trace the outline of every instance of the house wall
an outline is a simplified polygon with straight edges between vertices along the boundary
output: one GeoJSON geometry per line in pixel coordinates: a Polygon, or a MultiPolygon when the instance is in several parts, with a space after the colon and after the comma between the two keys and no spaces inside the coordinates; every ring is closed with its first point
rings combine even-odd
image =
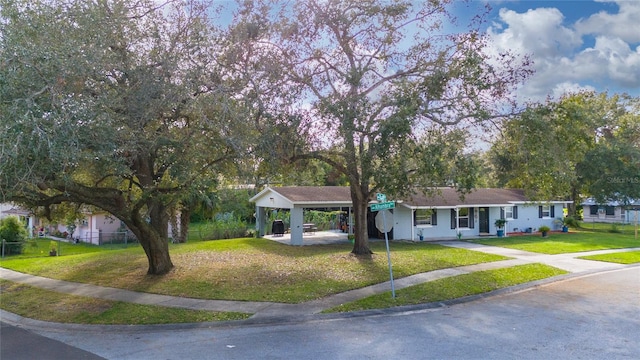
{"type": "MultiPolygon", "coordinates": [[[[451,229],[451,209],[437,209],[437,225],[413,226],[413,213],[412,209],[402,206],[394,208],[394,239],[401,240],[419,240],[419,234],[421,229],[425,240],[444,239],[453,239],[457,238],[456,229],[451,229]]],[[[554,204],[554,213],[555,217],[550,217],[539,218],[539,209],[537,205],[518,205],[518,219],[508,219],[506,227],[507,233],[514,232],[521,232],[530,227],[535,232],[540,227],[544,225],[548,226],[552,229],[558,229],[558,226],[554,224],[555,218],[562,217],[562,205],[554,204]]],[[[474,228],[464,229],[459,229],[462,234],[462,238],[474,238],[480,236],[479,223],[479,214],[478,207],[474,207],[474,228]]],[[[493,235],[497,234],[497,229],[494,224],[496,219],[500,218],[500,207],[489,207],[489,233],[493,235]]]]}
{"type": "Polygon", "coordinates": [[[21,215],[17,216],[17,215],[4,213],[6,211],[16,208],[16,205],[12,203],[0,203],[0,219],[2,219],[11,216],[16,216],[22,221],[24,222],[29,238],[31,238],[37,235],[37,231],[34,233],[34,227],[40,226],[40,222],[38,218],[32,215],[27,216],[25,215],[21,215]]]}
{"type": "Polygon", "coordinates": [[[616,223],[629,223],[629,216],[627,216],[626,211],[620,206],[614,207],[614,215],[606,215],[604,206],[600,209],[603,209],[597,213],[599,214],[592,215],[590,205],[583,205],[583,222],[593,222],[616,223]]]}
{"type": "MultiPolygon", "coordinates": [[[[78,222],[74,231],[73,237],[83,242],[99,245],[113,241],[118,241],[122,243],[124,235],[121,228],[121,221],[107,214],[87,214],[84,220],[78,222]]],[[[61,233],[69,230],[63,225],[58,225],[57,228],[61,233]]]]}

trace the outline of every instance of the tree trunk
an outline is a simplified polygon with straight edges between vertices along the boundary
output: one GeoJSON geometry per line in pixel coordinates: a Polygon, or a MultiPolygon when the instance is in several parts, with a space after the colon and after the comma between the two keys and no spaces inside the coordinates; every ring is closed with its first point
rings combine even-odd
{"type": "Polygon", "coordinates": [[[572,186],[571,191],[571,199],[572,203],[568,204],[568,216],[574,217],[575,218],[577,214],[577,210],[578,202],[580,198],[579,192],[576,186],[572,186]]]}
{"type": "Polygon", "coordinates": [[[148,204],[150,222],[148,223],[138,215],[134,220],[134,224],[129,227],[137,237],[146,254],[148,261],[148,275],[162,275],[168,273],[173,267],[168,248],[168,214],[165,206],[158,201],[149,201],[148,204]]]}
{"type": "Polygon", "coordinates": [[[369,246],[367,224],[368,191],[363,191],[362,187],[357,185],[351,185],[350,187],[353,206],[354,220],[354,229],[355,241],[352,253],[358,255],[368,255],[373,254],[369,246]]]}
{"type": "Polygon", "coordinates": [[[189,226],[190,224],[191,209],[187,207],[183,207],[181,210],[180,217],[180,228],[179,226],[180,233],[178,239],[179,243],[185,243],[187,242],[189,226]]]}
{"type": "Polygon", "coordinates": [[[146,254],[148,261],[148,275],[162,275],[168,273],[173,267],[168,248],[168,239],[159,235],[158,231],[148,224],[144,222],[135,222],[138,224],[128,226],[138,239],[146,254]]]}

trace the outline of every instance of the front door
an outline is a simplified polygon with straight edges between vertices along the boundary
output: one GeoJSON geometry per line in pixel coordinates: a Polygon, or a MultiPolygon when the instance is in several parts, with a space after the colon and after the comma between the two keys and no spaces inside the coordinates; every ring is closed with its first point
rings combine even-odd
{"type": "Polygon", "coordinates": [[[479,232],[482,233],[489,233],[489,208],[487,207],[480,207],[479,210],[479,232]]]}

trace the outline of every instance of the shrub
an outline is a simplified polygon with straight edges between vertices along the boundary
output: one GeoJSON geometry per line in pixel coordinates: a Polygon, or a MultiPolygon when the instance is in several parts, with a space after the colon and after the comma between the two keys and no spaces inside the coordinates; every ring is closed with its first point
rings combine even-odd
{"type": "Polygon", "coordinates": [[[538,230],[541,232],[546,232],[550,231],[550,228],[547,226],[543,226],[545,225],[541,226],[540,226],[538,230]]]}
{"type": "Polygon", "coordinates": [[[579,223],[577,219],[574,217],[569,216],[565,218],[565,225],[572,228],[577,228],[579,227],[579,223]]]}
{"type": "Polygon", "coordinates": [[[230,212],[225,214],[219,214],[213,219],[205,224],[201,229],[201,238],[206,240],[238,238],[247,236],[248,227],[246,222],[237,217],[235,217],[230,212]]]}
{"type": "Polygon", "coordinates": [[[323,230],[336,229],[339,223],[338,218],[341,213],[340,211],[332,211],[332,212],[312,210],[306,210],[304,213],[304,223],[314,223],[319,230],[323,230]]]}
{"type": "Polygon", "coordinates": [[[618,225],[619,224],[613,223],[612,222],[611,227],[608,231],[610,233],[622,233],[618,225]]]}
{"type": "Polygon", "coordinates": [[[24,226],[18,218],[13,216],[11,216],[0,220],[0,239],[4,240],[5,242],[4,248],[5,254],[20,254],[25,246],[28,234],[24,226]]]}

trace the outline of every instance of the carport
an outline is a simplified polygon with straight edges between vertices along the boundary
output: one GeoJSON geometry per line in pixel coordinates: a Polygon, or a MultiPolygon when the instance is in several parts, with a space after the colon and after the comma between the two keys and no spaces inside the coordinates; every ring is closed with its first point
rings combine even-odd
{"type": "Polygon", "coordinates": [[[347,208],[350,219],[352,205],[349,188],[338,186],[294,186],[290,187],[267,187],[249,200],[256,204],[256,224],[259,237],[265,236],[267,223],[267,209],[290,209],[290,228],[291,232],[290,236],[292,245],[303,245],[303,239],[304,231],[303,226],[304,222],[303,215],[304,209],[331,208],[347,208]]]}

